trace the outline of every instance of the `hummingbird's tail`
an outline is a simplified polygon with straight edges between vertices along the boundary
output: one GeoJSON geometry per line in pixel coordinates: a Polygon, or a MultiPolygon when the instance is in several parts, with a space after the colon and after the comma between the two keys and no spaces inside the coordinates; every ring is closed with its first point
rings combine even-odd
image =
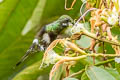
{"type": "Polygon", "coordinates": [[[27,51],[26,53],[15,66],[15,67],[19,66],[22,62],[26,60],[31,53],[34,53],[40,51],[44,51],[44,47],[41,45],[39,43],[38,39],[34,39],[33,42],[33,43],[27,51]]]}
{"type": "Polygon", "coordinates": [[[22,62],[26,60],[31,52],[29,49],[26,53],[20,60],[16,65],[16,67],[20,65],[22,62]]]}
{"type": "Polygon", "coordinates": [[[30,53],[35,52],[34,48],[35,48],[36,43],[33,43],[30,48],[29,48],[25,54],[20,60],[18,63],[16,63],[15,67],[19,66],[22,62],[26,60],[30,54],[30,53]]]}

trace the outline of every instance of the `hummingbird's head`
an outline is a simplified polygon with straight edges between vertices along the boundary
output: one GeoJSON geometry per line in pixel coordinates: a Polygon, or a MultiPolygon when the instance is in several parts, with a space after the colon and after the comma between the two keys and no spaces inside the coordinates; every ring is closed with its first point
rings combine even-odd
{"type": "Polygon", "coordinates": [[[68,26],[73,25],[73,20],[70,16],[66,15],[62,15],[58,20],[59,20],[62,27],[70,27],[68,26]]]}

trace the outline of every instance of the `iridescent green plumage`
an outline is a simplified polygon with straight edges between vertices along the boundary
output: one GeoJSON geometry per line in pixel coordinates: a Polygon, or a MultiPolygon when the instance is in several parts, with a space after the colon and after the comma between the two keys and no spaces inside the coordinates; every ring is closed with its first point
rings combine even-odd
{"type": "Polygon", "coordinates": [[[50,33],[49,32],[55,33],[53,34],[58,34],[60,31],[69,26],[69,23],[73,23],[73,21],[71,17],[67,15],[64,15],[62,16],[57,20],[50,24],[46,25],[46,30],[45,28],[46,32],[50,33]]]}

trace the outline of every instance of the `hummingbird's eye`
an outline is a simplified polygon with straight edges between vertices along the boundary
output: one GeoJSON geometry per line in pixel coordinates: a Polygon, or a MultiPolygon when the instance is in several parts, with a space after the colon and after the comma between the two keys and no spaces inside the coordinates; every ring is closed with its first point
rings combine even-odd
{"type": "Polygon", "coordinates": [[[64,21],[69,22],[70,22],[70,19],[67,19],[64,21]]]}
{"type": "Polygon", "coordinates": [[[71,20],[67,18],[63,18],[65,19],[61,22],[61,26],[63,27],[67,27],[70,21],[71,20]]]}

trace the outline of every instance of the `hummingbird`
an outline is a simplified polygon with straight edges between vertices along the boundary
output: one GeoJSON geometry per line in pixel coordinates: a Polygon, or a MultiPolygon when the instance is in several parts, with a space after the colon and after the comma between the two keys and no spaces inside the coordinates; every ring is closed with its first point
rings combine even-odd
{"type": "Polygon", "coordinates": [[[66,15],[63,15],[55,21],[42,27],[38,32],[35,37],[31,45],[27,51],[26,50],[26,54],[20,59],[20,61],[15,65],[18,66],[25,60],[26,60],[29,55],[29,54],[41,51],[43,51],[48,47],[51,42],[57,38],[57,35],[60,35],[62,31],[71,25],[73,25],[73,21],[74,22],[72,18],[70,16],[66,15]]]}

